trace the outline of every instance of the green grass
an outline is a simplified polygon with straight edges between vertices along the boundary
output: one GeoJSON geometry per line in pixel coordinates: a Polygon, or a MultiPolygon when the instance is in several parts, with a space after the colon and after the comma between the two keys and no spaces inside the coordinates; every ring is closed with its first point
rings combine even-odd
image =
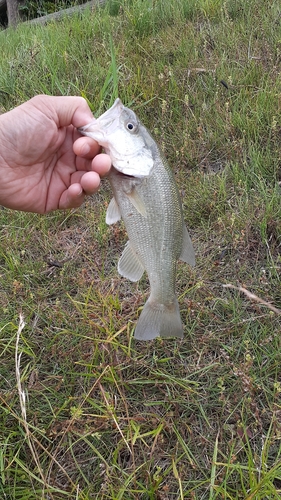
{"type": "Polygon", "coordinates": [[[281,305],[280,110],[281,81],[280,76],[281,38],[279,3],[258,0],[110,1],[105,7],[68,19],[42,27],[20,25],[16,31],[0,31],[2,54],[0,65],[0,110],[7,110],[38,93],[83,95],[97,114],[107,109],[117,96],[134,109],[155,136],[173,167],[183,200],[184,214],[197,253],[197,266],[193,271],[183,264],[178,266],[177,287],[186,336],[181,341],[160,339],[143,344],[133,340],[133,328],[150,289],[146,277],[135,285],[117,275],[116,263],[127,238],[123,225],[106,226],[104,216],[111,194],[106,180],[100,192],[77,210],[43,216],[0,210],[0,497],[6,500],[71,499],[153,500],[279,499],[281,494],[281,376],[280,315],[224,284],[241,286],[280,309],[281,305]],[[26,420],[22,416],[15,361],[17,337],[19,341],[21,387],[26,392],[26,420]],[[19,337],[19,314],[24,315],[25,325],[19,337]]]}

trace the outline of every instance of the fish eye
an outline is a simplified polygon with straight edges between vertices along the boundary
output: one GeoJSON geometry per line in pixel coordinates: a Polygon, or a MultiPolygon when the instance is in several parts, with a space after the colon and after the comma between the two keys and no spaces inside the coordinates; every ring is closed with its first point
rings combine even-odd
{"type": "Polygon", "coordinates": [[[126,127],[129,132],[133,133],[137,132],[138,128],[137,123],[132,121],[128,121],[130,122],[127,122],[126,127]]]}

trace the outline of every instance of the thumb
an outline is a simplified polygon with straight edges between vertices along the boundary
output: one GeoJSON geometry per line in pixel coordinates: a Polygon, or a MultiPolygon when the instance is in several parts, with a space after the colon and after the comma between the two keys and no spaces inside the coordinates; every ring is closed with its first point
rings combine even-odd
{"type": "Polygon", "coordinates": [[[33,105],[42,111],[51,119],[55,121],[58,127],[64,127],[72,124],[76,128],[83,126],[93,119],[93,115],[86,100],[82,97],[78,96],[58,96],[38,95],[31,99],[33,105]]]}

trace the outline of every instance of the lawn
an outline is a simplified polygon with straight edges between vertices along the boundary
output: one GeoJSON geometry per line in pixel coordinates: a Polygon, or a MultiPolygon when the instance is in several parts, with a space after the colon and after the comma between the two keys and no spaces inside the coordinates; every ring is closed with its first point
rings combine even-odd
{"type": "Polygon", "coordinates": [[[156,340],[143,343],[133,340],[135,323],[150,291],[146,275],[136,284],[117,275],[117,261],[126,242],[126,230],[122,224],[106,226],[105,215],[111,196],[108,180],[103,180],[101,190],[79,209],[42,216],[0,209],[0,497],[6,500],[183,500],[251,500],[280,499],[281,493],[281,195],[281,10],[279,1],[257,0],[111,0],[104,6],[42,27],[23,23],[15,30],[0,31],[0,112],[4,112],[39,93],[85,96],[96,116],[106,110],[117,96],[135,111],[154,136],[173,168],[182,198],[185,219],[194,244],[197,262],[194,270],[179,262],[177,277],[177,290],[185,334],[183,340],[156,340]]]}

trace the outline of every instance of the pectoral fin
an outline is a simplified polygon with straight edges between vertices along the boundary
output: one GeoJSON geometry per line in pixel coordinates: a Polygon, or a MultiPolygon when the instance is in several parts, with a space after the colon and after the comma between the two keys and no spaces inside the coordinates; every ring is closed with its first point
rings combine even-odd
{"type": "Polygon", "coordinates": [[[108,206],[106,214],[106,223],[109,225],[115,223],[121,219],[121,214],[115,198],[112,198],[108,206]]]}
{"type": "Polygon", "coordinates": [[[139,280],[144,272],[144,268],[137,255],[131,246],[129,241],[128,241],[119,260],[118,265],[118,271],[121,275],[134,282],[139,280]]]}
{"type": "Polygon", "coordinates": [[[141,215],[146,218],[147,217],[147,213],[146,208],[143,201],[136,188],[134,188],[130,193],[126,193],[126,194],[131,202],[132,204],[141,215]]]}
{"type": "Polygon", "coordinates": [[[179,259],[187,263],[192,266],[195,266],[195,255],[192,242],[186,227],[184,223],[183,228],[183,240],[182,251],[180,256],[179,259]]]}

